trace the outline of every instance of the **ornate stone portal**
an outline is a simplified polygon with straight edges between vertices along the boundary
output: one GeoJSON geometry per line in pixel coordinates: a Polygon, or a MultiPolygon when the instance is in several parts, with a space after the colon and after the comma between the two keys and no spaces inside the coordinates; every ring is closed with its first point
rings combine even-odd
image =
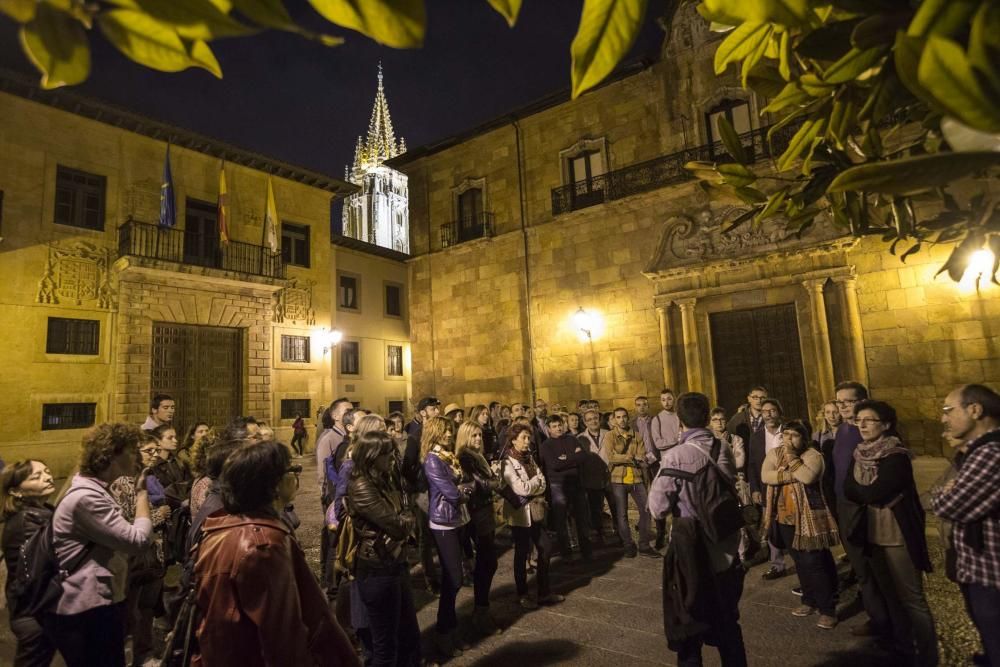
{"type": "Polygon", "coordinates": [[[104,309],[113,309],[117,296],[111,284],[111,277],[109,269],[114,258],[112,250],[85,242],[78,242],[69,247],[64,248],[59,246],[58,242],[49,243],[48,257],[43,275],[40,281],[36,302],[44,304],[59,304],[68,303],[79,306],[87,302],[96,302],[96,307],[104,309]]]}

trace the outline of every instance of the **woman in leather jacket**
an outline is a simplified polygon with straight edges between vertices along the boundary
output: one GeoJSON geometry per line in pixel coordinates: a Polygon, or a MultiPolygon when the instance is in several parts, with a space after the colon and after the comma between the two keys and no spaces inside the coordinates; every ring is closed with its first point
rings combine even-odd
{"type": "Polygon", "coordinates": [[[17,615],[13,592],[14,576],[17,571],[21,548],[37,531],[46,527],[52,517],[53,507],[46,502],[55,490],[52,476],[46,464],[37,460],[24,460],[13,464],[5,469],[0,484],[0,496],[4,523],[2,535],[3,555],[7,564],[8,574],[6,589],[7,607],[10,614],[10,627],[17,641],[13,667],[47,667],[53,659],[56,649],[35,618],[29,615],[17,615]]]}
{"type": "Polygon", "coordinates": [[[471,521],[465,526],[466,542],[471,541],[475,547],[475,564],[473,570],[473,582],[475,605],[473,616],[473,625],[477,631],[485,635],[496,634],[500,632],[489,612],[489,594],[493,578],[497,568],[497,558],[494,538],[496,526],[493,498],[500,485],[500,481],[493,472],[484,455],[484,432],[480,422],[472,418],[462,423],[458,431],[455,451],[463,472],[462,483],[472,483],[473,490],[468,502],[471,521]]]}
{"type": "Polygon", "coordinates": [[[462,557],[462,529],[470,520],[467,503],[472,491],[472,484],[462,484],[463,471],[454,452],[454,422],[450,419],[435,417],[424,421],[421,443],[421,459],[428,486],[428,515],[430,529],[437,547],[442,574],[442,578],[434,639],[435,648],[446,658],[460,656],[464,646],[456,635],[457,621],[455,601],[463,580],[462,557]]]}
{"type": "Polygon", "coordinates": [[[396,465],[396,448],[393,439],[384,432],[372,431],[359,436],[352,445],[351,458],[353,465],[347,487],[346,506],[352,522],[357,547],[354,564],[354,588],[367,610],[369,632],[361,638],[372,643],[367,648],[371,659],[368,664],[381,667],[414,666],[420,664],[420,632],[410,584],[406,548],[407,539],[413,533],[415,522],[412,514],[406,507],[396,465]]]}

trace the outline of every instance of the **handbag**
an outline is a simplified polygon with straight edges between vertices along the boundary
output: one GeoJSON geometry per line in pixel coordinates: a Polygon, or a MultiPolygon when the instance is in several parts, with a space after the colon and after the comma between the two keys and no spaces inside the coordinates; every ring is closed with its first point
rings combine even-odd
{"type": "Polygon", "coordinates": [[[528,498],[528,505],[532,522],[537,523],[543,522],[546,518],[548,505],[544,498],[539,496],[528,498]]]}

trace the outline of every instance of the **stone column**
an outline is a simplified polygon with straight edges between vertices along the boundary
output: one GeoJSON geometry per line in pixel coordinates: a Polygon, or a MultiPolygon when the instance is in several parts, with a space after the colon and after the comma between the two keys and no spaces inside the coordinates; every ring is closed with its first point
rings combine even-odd
{"type": "Polygon", "coordinates": [[[825,304],[823,289],[826,279],[809,279],[802,283],[809,295],[813,348],[820,394],[814,402],[818,404],[832,395],[834,387],[834,378],[829,329],[826,317],[825,304]]]}
{"type": "Polygon", "coordinates": [[[855,277],[833,278],[839,290],[841,309],[842,325],[847,339],[849,355],[849,379],[868,385],[866,361],[862,327],[857,292],[857,282],[855,277]]]}
{"type": "Polygon", "coordinates": [[[668,306],[657,306],[656,311],[658,316],[662,370],[664,387],[673,387],[672,381],[675,372],[670,363],[668,306]]]}
{"type": "Polygon", "coordinates": [[[697,298],[692,297],[684,299],[675,300],[681,311],[683,343],[684,350],[688,391],[702,391],[701,374],[702,370],[696,320],[694,311],[697,298]]]}

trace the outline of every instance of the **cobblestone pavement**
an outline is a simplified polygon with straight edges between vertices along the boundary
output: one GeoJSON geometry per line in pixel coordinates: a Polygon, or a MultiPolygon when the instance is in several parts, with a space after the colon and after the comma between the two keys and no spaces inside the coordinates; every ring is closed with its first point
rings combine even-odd
{"type": "MultiPolygon", "coordinates": [[[[533,667],[544,665],[673,665],[676,656],[668,650],[662,633],[661,596],[661,560],[645,558],[623,559],[620,549],[608,548],[597,551],[593,563],[553,561],[552,588],[568,597],[563,604],[528,612],[518,606],[513,587],[512,551],[504,533],[500,533],[502,553],[492,592],[492,611],[504,631],[501,635],[473,641],[473,647],[448,665],[508,666],[524,659],[533,667]]],[[[761,580],[762,566],[749,571],[741,606],[743,628],[750,665],[847,665],[854,667],[895,664],[891,656],[866,640],[851,637],[850,630],[864,621],[855,601],[856,587],[841,595],[841,625],[829,632],[815,627],[815,618],[795,618],[789,613],[800,601],[790,590],[799,583],[794,575],[768,582],[761,580]]],[[[929,578],[927,589],[942,645],[942,665],[968,664],[968,657],[976,648],[975,633],[967,619],[956,587],[945,579],[940,568],[929,578]]],[[[305,458],[302,490],[295,506],[304,523],[298,532],[311,563],[318,568],[320,512],[319,499],[312,483],[315,465],[305,458]]],[[[437,601],[422,589],[422,577],[414,577],[416,605],[425,640],[433,629],[437,601]]],[[[918,459],[917,471],[920,488],[927,488],[945,464],[943,459],[918,459]]],[[[11,664],[13,646],[4,610],[0,610],[0,665],[11,664]]],[[[473,605],[471,589],[464,587],[457,598],[464,629],[473,605]]],[[[719,665],[715,649],[705,648],[706,665],[719,665]]],[[[928,535],[936,537],[936,525],[929,524],[928,535]]]]}

